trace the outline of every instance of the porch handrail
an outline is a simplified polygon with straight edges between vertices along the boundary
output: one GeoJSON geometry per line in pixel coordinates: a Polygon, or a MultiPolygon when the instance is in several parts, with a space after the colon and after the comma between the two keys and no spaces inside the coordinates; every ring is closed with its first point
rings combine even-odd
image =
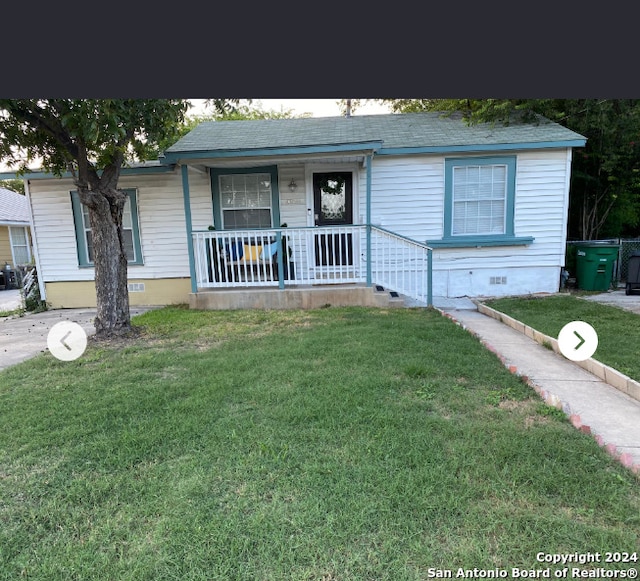
{"type": "Polygon", "coordinates": [[[419,301],[432,305],[432,249],[427,245],[377,226],[349,225],[342,226],[259,228],[248,230],[192,230],[197,288],[270,287],[284,288],[293,285],[369,283],[380,285],[419,301]]]}
{"type": "Polygon", "coordinates": [[[372,278],[376,283],[431,306],[433,302],[432,285],[432,279],[433,249],[425,244],[378,226],[371,226],[371,262],[372,278]]]}
{"type": "Polygon", "coordinates": [[[371,228],[376,231],[390,235],[397,239],[402,240],[406,242],[411,245],[421,247],[425,249],[432,249],[431,247],[414,239],[392,231],[379,226],[372,225],[371,228]]]}

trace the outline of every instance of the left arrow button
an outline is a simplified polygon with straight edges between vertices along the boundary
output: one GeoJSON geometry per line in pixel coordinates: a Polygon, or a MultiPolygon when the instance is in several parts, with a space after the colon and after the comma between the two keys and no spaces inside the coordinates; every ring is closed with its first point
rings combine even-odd
{"type": "Polygon", "coordinates": [[[85,351],[87,344],[87,334],[79,324],[71,321],[62,321],[55,324],[50,330],[47,337],[47,346],[52,355],[58,359],[64,361],[71,361],[80,357],[85,351]]]}

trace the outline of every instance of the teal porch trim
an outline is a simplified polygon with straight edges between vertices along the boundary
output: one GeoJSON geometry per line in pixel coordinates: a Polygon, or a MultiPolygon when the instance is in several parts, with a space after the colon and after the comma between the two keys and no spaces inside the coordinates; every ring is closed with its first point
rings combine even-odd
{"type": "Polygon", "coordinates": [[[263,157],[283,155],[299,155],[333,153],[361,152],[366,151],[378,151],[382,145],[382,141],[369,141],[365,142],[350,142],[339,144],[321,144],[306,146],[288,146],[268,148],[216,150],[205,150],[178,152],[165,152],[164,156],[160,156],[160,161],[165,164],[171,164],[183,160],[218,159],[245,157],[249,158],[256,157],[263,157]]]}
{"type": "Polygon", "coordinates": [[[283,257],[283,254],[287,254],[287,262],[288,260],[288,254],[287,249],[283,246],[282,241],[282,232],[279,228],[276,233],[276,240],[277,246],[276,246],[279,250],[276,254],[277,265],[278,269],[278,285],[280,290],[284,290],[285,286],[284,281],[284,269],[285,265],[283,257]]]}
{"type": "Polygon", "coordinates": [[[188,174],[188,167],[183,165],[181,168],[182,177],[183,199],[187,240],[188,255],[191,284],[191,289],[192,293],[197,293],[197,278],[195,266],[195,257],[192,232],[192,222],[190,200],[190,192],[188,174]]]}
{"type": "Polygon", "coordinates": [[[427,252],[427,271],[428,276],[427,299],[427,306],[433,306],[433,287],[432,283],[433,279],[433,251],[430,247],[427,252]]]}
{"type": "Polygon", "coordinates": [[[366,260],[367,264],[366,281],[366,287],[372,287],[372,267],[371,262],[372,258],[371,243],[371,189],[372,165],[373,155],[369,154],[366,159],[366,227],[367,249],[367,255],[366,260]]]}

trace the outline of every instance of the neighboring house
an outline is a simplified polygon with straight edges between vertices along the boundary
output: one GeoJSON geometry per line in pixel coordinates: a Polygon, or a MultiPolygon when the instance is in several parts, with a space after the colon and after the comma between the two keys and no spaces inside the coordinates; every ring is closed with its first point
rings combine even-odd
{"type": "MultiPolygon", "coordinates": [[[[426,303],[434,296],[496,296],[558,291],[564,261],[572,148],[585,146],[585,137],[540,117],[538,124],[468,125],[459,117],[428,113],[202,123],[163,153],[159,160],[123,170],[119,184],[129,194],[124,216],[124,231],[128,254],[131,304],[189,303],[201,307],[263,306],[272,307],[313,305],[307,299],[318,288],[383,287],[426,303]]],[[[31,202],[40,281],[47,300],[54,307],[83,307],[95,304],[93,254],[86,210],[79,202],[72,179],[35,172],[27,175],[26,186],[31,202]]]]}
{"type": "Polygon", "coordinates": [[[14,270],[21,266],[31,263],[32,259],[29,207],[27,198],[23,195],[8,189],[0,188],[0,269],[4,269],[7,263],[14,270]]]}

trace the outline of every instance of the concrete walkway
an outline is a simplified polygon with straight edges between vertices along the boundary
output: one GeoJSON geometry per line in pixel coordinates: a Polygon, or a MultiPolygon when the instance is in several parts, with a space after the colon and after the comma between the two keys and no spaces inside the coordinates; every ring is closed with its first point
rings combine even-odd
{"type": "Polygon", "coordinates": [[[480,339],[485,346],[496,353],[510,371],[526,378],[527,382],[550,404],[562,409],[576,428],[594,437],[608,452],[636,474],[640,474],[640,402],[615,388],[558,354],[544,347],[532,339],[493,318],[480,313],[475,309],[466,308],[462,309],[441,309],[441,311],[480,339]]]}

